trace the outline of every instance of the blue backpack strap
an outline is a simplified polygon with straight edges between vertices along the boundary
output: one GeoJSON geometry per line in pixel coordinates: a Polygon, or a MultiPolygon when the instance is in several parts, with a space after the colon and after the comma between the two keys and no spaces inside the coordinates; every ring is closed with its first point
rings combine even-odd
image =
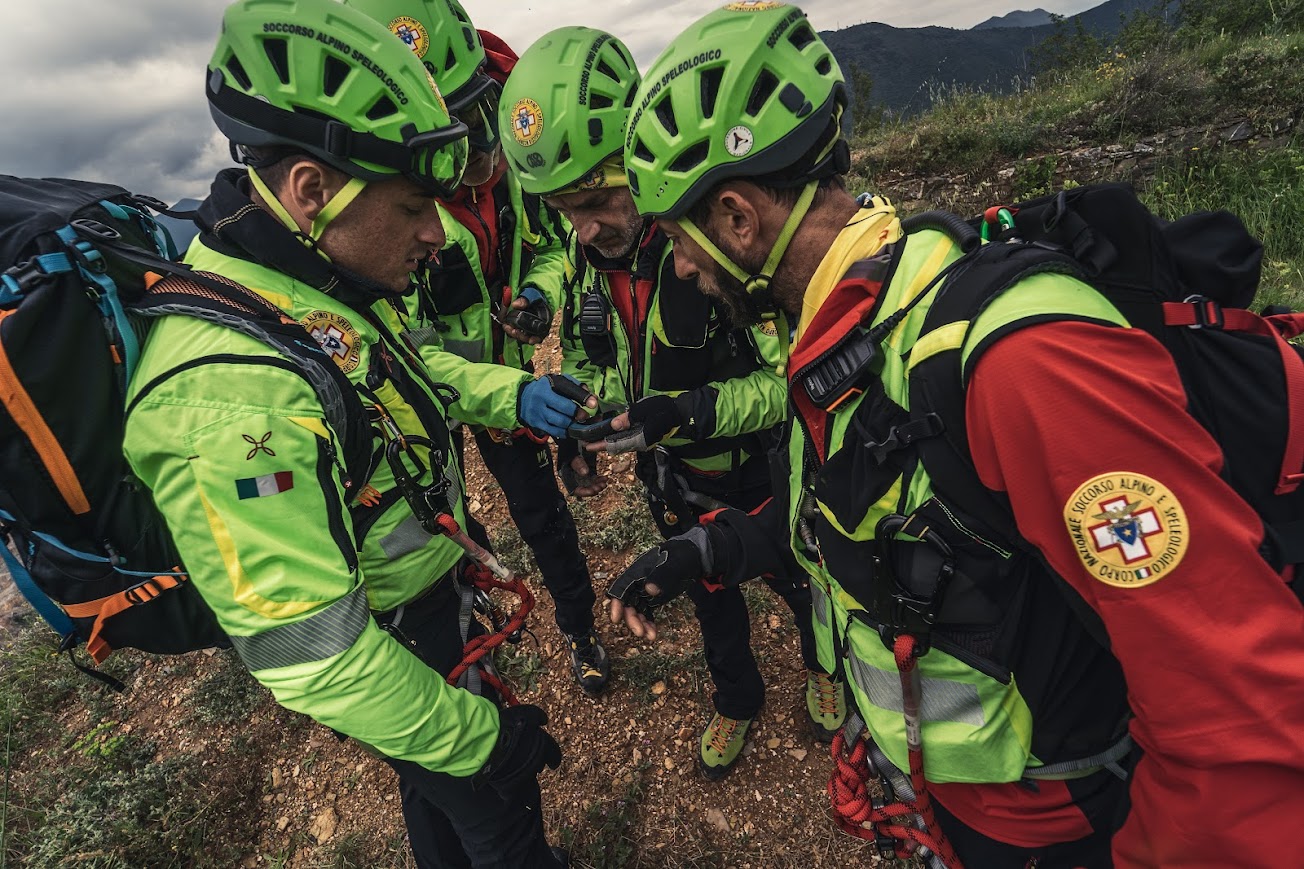
{"type": "Polygon", "coordinates": [[[75,628],[70,618],[47,596],[37,587],[29,572],[13,554],[7,546],[0,542],[0,556],[19,590],[30,604],[60,636],[66,638],[75,632],[75,628]]]}
{"type": "Polygon", "coordinates": [[[93,265],[102,261],[102,256],[92,243],[80,238],[74,225],[66,225],[55,232],[70,248],[77,251],[85,262],[78,264],[82,276],[99,287],[101,291],[100,305],[105,314],[113,319],[123,345],[125,369],[125,381],[129,382],[136,367],[140,353],[139,341],[128,320],[119,296],[116,284],[104,271],[95,269],[93,265]]]}

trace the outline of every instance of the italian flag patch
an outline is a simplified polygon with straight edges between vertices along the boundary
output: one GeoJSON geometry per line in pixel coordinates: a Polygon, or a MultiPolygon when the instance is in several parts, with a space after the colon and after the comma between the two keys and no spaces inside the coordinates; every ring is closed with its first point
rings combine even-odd
{"type": "Polygon", "coordinates": [[[252,478],[239,479],[235,481],[239,500],[271,496],[293,489],[293,472],[285,471],[252,478]]]}

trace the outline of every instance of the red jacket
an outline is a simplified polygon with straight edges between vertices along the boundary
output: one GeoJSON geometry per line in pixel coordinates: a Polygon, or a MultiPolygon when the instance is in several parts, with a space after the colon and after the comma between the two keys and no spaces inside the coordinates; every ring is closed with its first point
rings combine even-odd
{"type": "MultiPolygon", "coordinates": [[[[1144,752],[1130,784],[1131,811],[1113,846],[1117,867],[1278,867],[1304,860],[1304,827],[1297,818],[1304,795],[1304,607],[1257,553],[1263,534],[1260,519],[1218,476],[1223,459],[1216,443],[1186,411],[1186,398],[1170,355],[1144,331],[1059,321],[1025,328],[998,341],[977,363],[967,395],[968,444],[985,485],[1008,494],[1021,532],[1099,616],[1127,680],[1132,737],[1144,752]],[[1085,481],[1122,470],[1158,481],[1184,509],[1187,546],[1181,565],[1151,584],[1127,589],[1103,582],[1086,569],[1066,528],[1066,508],[1085,481]]],[[[1043,781],[1040,795],[1015,785],[941,785],[934,792],[947,809],[978,830],[1016,843],[1029,834],[1028,803],[1053,804],[1068,792],[1043,781]]],[[[1086,832],[1064,803],[1044,820],[1063,833],[1086,832]]],[[[1162,533],[1142,524],[1140,546],[1161,546],[1162,533]]]]}

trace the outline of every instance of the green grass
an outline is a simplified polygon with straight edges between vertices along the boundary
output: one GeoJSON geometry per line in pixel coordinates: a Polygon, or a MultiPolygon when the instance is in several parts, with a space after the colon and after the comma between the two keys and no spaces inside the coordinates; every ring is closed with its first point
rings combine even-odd
{"type": "Polygon", "coordinates": [[[1304,310],[1304,142],[1280,150],[1213,153],[1193,152],[1163,167],[1150,184],[1141,190],[1142,199],[1159,215],[1169,219],[1194,210],[1226,209],[1236,214],[1265,245],[1263,277],[1256,305],[1283,304],[1304,310]]]}
{"type": "Polygon", "coordinates": [[[632,773],[631,779],[619,793],[599,795],[585,812],[583,825],[562,824],[560,831],[560,845],[569,852],[572,866],[596,869],[618,869],[632,864],[638,855],[637,836],[640,806],[645,795],[641,773],[649,766],[646,762],[632,773]]]}
{"type": "Polygon", "coordinates": [[[572,502],[572,510],[579,532],[581,546],[587,551],[594,549],[604,549],[614,552],[630,552],[639,553],[660,544],[662,538],[650,516],[640,488],[637,495],[633,494],[616,502],[610,510],[604,513],[595,512],[586,502],[572,502]]]}

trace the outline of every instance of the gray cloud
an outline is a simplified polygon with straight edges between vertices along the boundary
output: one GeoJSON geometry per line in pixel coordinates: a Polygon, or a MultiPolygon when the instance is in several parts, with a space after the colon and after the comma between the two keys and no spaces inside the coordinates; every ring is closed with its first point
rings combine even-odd
{"type": "MultiPolygon", "coordinates": [[[[108,181],[171,201],[184,196],[203,196],[215,171],[230,164],[226,146],[211,123],[202,91],[202,74],[215,41],[226,0],[50,0],[44,3],[4,2],[0,20],[0,172],[17,175],[74,177],[108,181]]],[[[723,0],[552,0],[527,4],[513,0],[463,0],[478,26],[495,31],[521,52],[544,31],[575,23],[606,29],[620,36],[644,66],[688,23],[720,5],[723,0]]],[[[802,4],[819,30],[839,29],[874,19],[900,27],[935,25],[965,27],[1014,8],[1040,7],[1067,15],[1095,5],[1095,0],[1004,0],[999,7],[980,8],[955,0],[916,0],[911,4],[871,5],[861,0],[809,0],[802,4]]]]}

